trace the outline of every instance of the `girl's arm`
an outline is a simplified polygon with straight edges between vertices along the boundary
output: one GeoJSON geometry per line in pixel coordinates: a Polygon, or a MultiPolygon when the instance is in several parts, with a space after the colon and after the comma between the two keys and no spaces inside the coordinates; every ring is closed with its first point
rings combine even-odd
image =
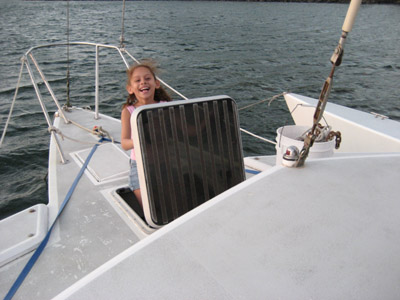
{"type": "Polygon", "coordinates": [[[133,142],[131,138],[131,132],[130,119],[131,115],[127,108],[124,108],[121,113],[121,145],[124,150],[129,150],[133,148],[133,142]]]}

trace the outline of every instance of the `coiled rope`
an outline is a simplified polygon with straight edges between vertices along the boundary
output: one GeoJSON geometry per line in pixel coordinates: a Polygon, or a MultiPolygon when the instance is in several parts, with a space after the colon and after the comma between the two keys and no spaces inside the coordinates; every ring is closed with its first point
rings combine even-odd
{"type": "MultiPolygon", "coordinates": [[[[114,140],[114,138],[110,136],[110,134],[100,126],[101,127],[96,127],[96,129],[90,130],[86,128],[80,126],[78,123],[73,124],[83,129],[88,131],[93,134],[104,139],[105,140],[109,141],[112,143],[121,143],[119,142],[114,140]]],[[[91,145],[100,145],[103,143],[99,142],[89,142],[76,139],[73,138],[66,135],[59,129],[53,126],[52,126],[48,128],[48,133],[54,132],[60,136],[62,140],[67,139],[77,143],[91,145]]],[[[70,122],[73,123],[75,122],[70,122]]]]}

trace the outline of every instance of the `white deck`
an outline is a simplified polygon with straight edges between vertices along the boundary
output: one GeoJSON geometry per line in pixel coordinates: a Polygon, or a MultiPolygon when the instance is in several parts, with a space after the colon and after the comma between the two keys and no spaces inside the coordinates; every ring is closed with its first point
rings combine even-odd
{"type": "Polygon", "coordinates": [[[354,156],[307,161],[305,168],[295,169],[275,167],[250,179],[201,206],[128,249],[59,295],[58,299],[121,299],[353,299],[396,299],[400,293],[400,219],[398,215],[400,204],[398,184],[400,180],[400,154],[387,155],[361,155],[354,160],[354,156]]]}
{"type": "MultiPolygon", "coordinates": [[[[127,186],[128,156],[117,144],[106,143],[98,148],[56,226],[47,247],[15,295],[15,299],[49,299],[55,297],[77,299],[156,299],[304,299],[359,299],[396,298],[400,293],[398,281],[400,277],[400,226],[399,210],[400,154],[341,154],[331,158],[316,160],[307,160],[304,168],[288,169],[280,166],[272,167],[275,157],[260,157],[245,160],[247,166],[263,172],[220,195],[152,234],[150,230],[115,193],[116,188],[127,186]]],[[[60,143],[69,161],[64,166],[52,147],[49,161],[49,193],[51,201],[42,216],[47,216],[50,225],[92,145],[71,142],[66,139],[60,143]]],[[[92,112],[78,110],[66,116],[91,129],[95,125],[104,127],[117,141],[120,135],[120,121],[104,116],[97,120],[84,116],[92,112]]],[[[0,297],[5,295],[32,253],[0,267],[0,297]]],[[[73,125],[60,122],[58,126],[66,136],[86,142],[97,142],[97,138],[73,125]]],[[[18,229],[22,236],[35,224],[35,220],[18,229]]],[[[43,234],[44,228],[36,230],[37,236],[43,234]]],[[[20,225],[17,214],[14,221],[20,225]]],[[[29,251],[26,245],[21,251],[29,251]]]]}
{"type": "MultiPolygon", "coordinates": [[[[52,233],[50,240],[46,248],[16,294],[14,299],[48,299],[59,293],[78,280],[91,272],[147,235],[144,231],[133,224],[127,206],[121,206],[117,198],[113,192],[119,187],[127,186],[129,167],[129,157],[118,145],[109,143],[100,146],[93,156],[88,169],[84,174],[52,233]]],[[[59,208],[81,167],[82,163],[94,145],[72,142],[67,139],[59,140],[68,160],[67,164],[61,164],[59,155],[52,151],[49,160],[50,169],[49,176],[49,197],[51,201],[48,206],[48,219],[45,227],[36,235],[47,233],[47,224],[51,225],[57,213],[59,208]]],[[[111,134],[116,140],[120,140],[120,124],[119,120],[103,116],[98,120],[94,120],[93,113],[83,110],[76,110],[72,113],[67,113],[68,118],[77,122],[87,128],[92,129],[94,125],[101,126],[111,134]],[[89,114],[90,118],[84,117],[89,114]]],[[[0,297],[4,297],[6,293],[33,252],[0,268],[0,297]]],[[[66,125],[59,117],[56,124],[65,135],[80,141],[95,143],[99,138],[71,124],[66,125]]],[[[15,234],[14,225],[23,226],[20,231],[30,233],[33,228],[31,224],[17,219],[5,219],[14,224],[7,227],[10,237],[15,234]]],[[[41,241],[36,241],[36,245],[41,241]]]]}
{"type": "Polygon", "coordinates": [[[37,248],[37,247],[45,237],[48,229],[48,210],[46,205],[42,204],[38,204],[16,214],[11,218],[7,218],[0,221],[0,236],[2,239],[0,246],[0,267],[17,258],[37,248]]]}

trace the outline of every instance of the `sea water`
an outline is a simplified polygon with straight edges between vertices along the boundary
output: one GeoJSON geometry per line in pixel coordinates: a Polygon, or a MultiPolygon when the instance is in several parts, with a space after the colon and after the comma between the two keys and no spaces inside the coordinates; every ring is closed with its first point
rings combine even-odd
{"type": "MultiPolygon", "coordinates": [[[[237,100],[241,127],[258,135],[274,140],[277,128],[293,123],[281,96],[269,105],[265,102],[245,109],[240,109],[286,91],[290,91],[318,99],[322,85],[331,70],[330,58],[338,42],[347,8],[346,4],[300,3],[218,2],[198,1],[127,1],[125,10],[124,35],[126,48],[138,58],[152,58],[158,62],[162,70],[160,77],[188,98],[225,94],[237,100]]],[[[122,30],[122,1],[0,1],[0,131],[3,131],[17,82],[21,57],[30,47],[51,42],[86,41],[118,45],[122,30]]],[[[400,121],[399,83],[400,79],[400,5],[362,5],[352,31],[347,38],[342,65],[336,69],[332,91],[329,101],[368,112],[373,111],[400,121]]],[[[49,137],[47,126],[29,79],[25,72],[6,139],[0,151],[0,219],[34,204],[47,202],[46,180],[49,137]]],[[[122,103],[126,99],[124,70],[122,65],[112,65],[105,54],[106,63],[100,66],[101,80],[108,84],[100,90],[101,112],[119,118],[122,103]]],[[[72,106],[94,105],[94,86],[93,65],[86,65],[79,57],[70,60],[71,86],[70,99],[72,106]],[[85,65],[77,67],[80,59],[85,65]]],[[[53,87],[60,102],[65,103],[67,51],[60,51],[57,55],[40,57],[46,61],[46,75],[53,87]]],[[[244,155],[275,154],[275,146],[242,134],[244,155]]],[[[56,109],[46,100],[51,114],[56,109]]]]}

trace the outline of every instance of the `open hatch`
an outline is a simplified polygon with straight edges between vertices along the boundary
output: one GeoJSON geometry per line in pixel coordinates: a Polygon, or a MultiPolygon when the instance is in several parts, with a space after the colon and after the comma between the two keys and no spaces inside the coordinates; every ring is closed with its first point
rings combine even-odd
{"type": "Polygon", "coordinates": [[[145,218],[149,225],[156,228],[169,223],[187,212],[244,180],[245,178],[242,147],[237,109],[235,101],[227,96],[217,96],[211,97],[169,102],[143,106],[134,111],[131,118],[131,125],[135,148],[145,218]]]}

